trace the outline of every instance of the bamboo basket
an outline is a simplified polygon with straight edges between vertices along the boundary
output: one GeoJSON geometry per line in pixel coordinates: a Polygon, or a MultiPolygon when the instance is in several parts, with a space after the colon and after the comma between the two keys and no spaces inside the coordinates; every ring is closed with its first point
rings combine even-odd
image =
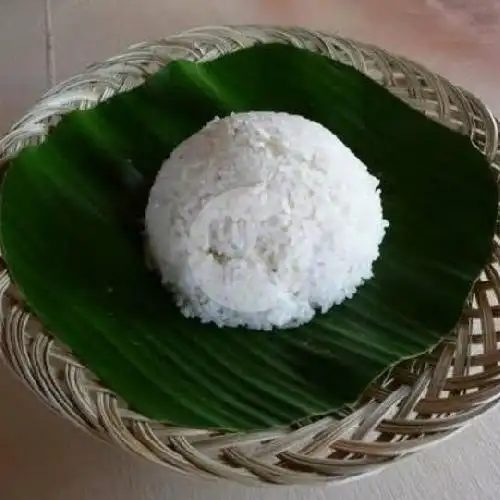
{"type": "MultiPolygon", "coordinates": [[[[439,347],[415,360],[402,363],[371,386],[362,402],[343,418],[325,417],[298,428],[286,427],[245,434],[218,433],[205,430],[174,427],[165,422],[153,421],[133,411],[104,385],[43,327],[20,297],[5,265],[0,258],[0,287],[1,305],[0,354],[17,375],[53,409],[79,426],[106,441],[115,443],[148,460],[191,475],[222,478],[246,484],[307,484],[344,481],[377,472],[395,461],[446,439],[497,403],[500,397],[500,360],[498,320],[500,316],[500,247],[495,240],[494,255],[474,289],[459,325],[439,347]]],[[[161,40],[135,45],[122,54],[96,65],[50,90],[0,141],[0,158],[7,160],[27,145],[40,143],[64,114],[75,109],[87,109],[112,96],[141,84],[145,78],[175,59],[202,61],[260,42],[281,42],[308,48],[353,66],[429,117],[468,136],[474,145],[485,154],[496,172],[500,164],[498,124],[491,111],[472,95],[419,65],[375,47],[333,35],[296,28],[240,26],[196,29],[161,40]]]]}

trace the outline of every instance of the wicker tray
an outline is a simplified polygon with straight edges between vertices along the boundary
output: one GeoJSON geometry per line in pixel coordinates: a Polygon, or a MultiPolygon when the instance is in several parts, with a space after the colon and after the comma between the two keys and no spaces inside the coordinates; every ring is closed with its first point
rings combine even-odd
{"type": "MultiPolygon", "coordinates": [[[[225,478],[247,484],[277,483],[282,484],[314,483],[344,480],[375,472],[398,459],[445,439],[494,405],[500,398],[500,356],[497,320],[500,315],[500,248],[496,242],[493,258],[474,290],[457,331],[434,352],[396,367],[391,374],[378,381],[367,393],[366,400],[341,420],[327,417],[300,428],[281,428],[246,434],[226,434],[170,426],[166,423],[150,420],[132,411],[71,355],[67,348],[52,338],[20,299],[4,264],[0,259],[0,287],[2,323],[0,334],[0,353],[8,364],[51,407],[79,426],[107,441],[113,442],[149,460],[186,473],[225,478]]],[[[92,108],[100,101],[133,87],[173,59],[207,60],[259,41],[280,41],[306,47],[352,65],[425,114],[466,135],[487,156],[496,171],[499,164],[498,124],[492,114],[479,100],[417,64],[374,47],[331,35],[298,29],[245,26],[197,29],[164,40],[136,45],[123,54],[97,65],[53,88],[0,142],[0,157],[9,158],[28,144],[39,143],[62,115],[74,109],[92,108]]]]}

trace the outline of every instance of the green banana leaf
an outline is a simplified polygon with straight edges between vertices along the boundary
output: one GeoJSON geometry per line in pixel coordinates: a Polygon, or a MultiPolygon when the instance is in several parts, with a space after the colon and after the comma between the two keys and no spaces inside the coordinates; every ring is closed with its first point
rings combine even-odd
{"type": "Polygon", "coordinates": [[[91,110],[73,112],[62,120],[41,146],[27,148],[13,160],[5,176],[1,193],[0,231],[2,250],[12,277],[30,306],[49,330],[130,406],[148,416],[182,426],[247,430],[288,424],[302,418],[327,413],[355,401],[374,378],[399,361],[430,349],[454,328],[473,283],[489,258],[497,213],[497,189],[487,161],[466,138],[430,120],[351,67],[305,50],[279,44],[259,45],[204,63],[174,62],[132,91],[114,97],[91,110]],[[269,332],[217,328],[182,316],[155,274],[146,269],[142,238],[143,216],[149,189],[160,166],[173,148],[216,116],[251,110],[287,111],[320,122],[341,138],[381,181],[384,215],[391,223],[371,280],[351,299],[300,328],[269,332]]]}

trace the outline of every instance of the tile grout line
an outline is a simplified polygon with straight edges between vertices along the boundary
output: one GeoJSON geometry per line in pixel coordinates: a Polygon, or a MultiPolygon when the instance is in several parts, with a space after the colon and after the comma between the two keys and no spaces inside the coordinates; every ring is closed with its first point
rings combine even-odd
{"type": "Polygon", "coordinates": [[[45,24],[44,28],[46,57],[46,64],[47,82],[49,87],[54,86],[56,81],[56,71],[53,38],[52,15],[52,0],[45,0],[44,10],[45,18],[45,24]]]}

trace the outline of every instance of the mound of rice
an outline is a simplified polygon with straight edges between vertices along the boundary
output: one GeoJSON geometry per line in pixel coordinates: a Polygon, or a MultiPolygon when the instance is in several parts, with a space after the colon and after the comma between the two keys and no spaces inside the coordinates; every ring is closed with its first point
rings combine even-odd
{"type": "Polygon", "coordinates": [[[222,326],[244,326],[254,329],[290,328],[312,320],[316,310],[323,312],[353,295],[358,287],[372,276],[372,268],[388,225],[383,216],[377,180],[341,141],[323,126],[299,116],[270,112],[248,112],[214,120],[181,144],[164,163],[152,188],[145,216],[146,239],[151,258],[165,285],[172,289],[183,314],[222,326]]]}

